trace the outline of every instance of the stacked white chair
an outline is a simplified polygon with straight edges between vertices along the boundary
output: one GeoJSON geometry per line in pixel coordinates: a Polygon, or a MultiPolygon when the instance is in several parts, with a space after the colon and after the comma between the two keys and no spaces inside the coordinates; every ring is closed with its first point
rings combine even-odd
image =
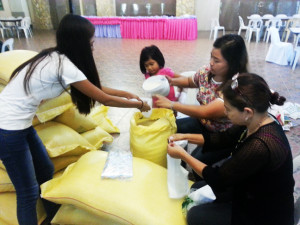
{"type": "Polygon", "coordinates": [[[12,51],[13,49],[14,39],[12,38],[8,39],[7,40],[3,42],[1,50],[1,52],[5,52],[6,47],[8,47],[9,51],[12,51]]]}
{"type": "Polygon", "coordinates": [[[289,19],[286,24],[285,27],[284,32],[283,30],[282,39],[281,38],[282,42],[285,38],[285,42],[287,42],[290,35],[290,28],[291,28],[293,23],[293,19],[289,19]]]}
{"type": "Polygon", "coordinates": [[[295,57],[293,62],[292,69],[294,71],[298,62],[298,61],[300,57],[300,47],[296,47],[295,52],[295,57]]]}
{"type": "Polygon", "coordinates": [[[246,36],[247,38],[247,34],[248,26],[245,25],[242,17],[240,15],[239,18],[239,28],[238,35],[240,35],[242,31],[242,30],[246,30],[245,38],[246,36]]]}
{"type": "Polygon", "coordinates": [[[264,41],[267,42],[269,41],[270,33],[270,31],[269,33],[271,27],[276,28],[279,32],[280,27],[282,26],[282,22],[281,19],[274,17],[276,18],[273,18],[268,21],[264,37],[264,41]]]}
{"type": "Polygon", "coordinates": [[[3,24],[0,20],[0,29],[3,40],[5,37],[5,31],[9,31],[11,34],[12,35],[13,35],[12,30],[8,27],[3,25],[3,24]]]}
{"type": "Polygon", "coordinates": [[[266,61],[278,64],[279,65],[284,65],[284,66],[292,63],[294,54],[293,47],[294,46],[290,43],[281,42],[280,40],[279,33],[277,29],[273,27],[270,28],[271,40],[271,44],[269,47],[269,49],[265,59],[266,61]]]}
{"type": "Polygon", "coordinates": [[[211,26],[210,35],[209,39],[211,39],[212,35],[212,33],[214,33],[214,37],[213,37],[214,39],[212,40],[216,40],[218,35],[218,31],[220,30],[223,31],[223,35],[225,35],[225,30],[224,26],[220,26],[219,21],[217,18],[213,18],[211,22],[211,26]]]}
{"type": "Polygon", "coordinates": [[[28,36],[32,37],[31,29],[30,28],[30,24],[28,20],[29,19],[23,18],[21,21],[21,25],[19,26],[18,27],[19,30],[23,30],[25,37],[28,38],[28,36]]]}
{"type": "Polygon", "coordinates": [[[248,31],[247,34],[248,38],[248,42],[250,42],[252,35],[253,32],[257,33],[256,34],[256,42],[259,42],[260,38],[260,33],[263,26],[263,22],[262,19],[258,18],[260,19],[250,19],[248,27],[248,31]]]}

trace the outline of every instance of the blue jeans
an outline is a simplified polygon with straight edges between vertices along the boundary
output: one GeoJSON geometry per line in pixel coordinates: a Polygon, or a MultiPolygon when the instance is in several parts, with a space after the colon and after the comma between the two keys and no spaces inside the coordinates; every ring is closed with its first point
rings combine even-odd
{"type": "MultiPolygon", "coordinates": [[[[0,129],[0,158],[5,166],[8,174],[15,188],[17,197],[17,214],[19,225],[33,225],[37,224],[36,204],[40,192],[39,185],[53,178],[54,167],[42,142],[33,127],[28,128],[23,130],[6,130],[0,129]]],[[[58,209],[57,205],[43,199],[44,206],[48,216],[52,217],[58,209]]]]}

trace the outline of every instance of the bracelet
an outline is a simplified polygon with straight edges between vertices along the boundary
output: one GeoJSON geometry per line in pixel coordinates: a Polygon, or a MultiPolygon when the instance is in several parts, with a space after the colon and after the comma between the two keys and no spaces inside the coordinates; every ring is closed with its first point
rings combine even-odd
{"type": "Polygon", "coordinates": [[[139,111],[140,110],[142,109],[144,105],[143,101],[140,102],[142,103],[141,107],[138,107],[139,111]]]}
{"type": "Polygon", "coordinates": [[[171,104],[170,109],[173,110],[174,110],[174,101],[171,101],[171,104]]]}

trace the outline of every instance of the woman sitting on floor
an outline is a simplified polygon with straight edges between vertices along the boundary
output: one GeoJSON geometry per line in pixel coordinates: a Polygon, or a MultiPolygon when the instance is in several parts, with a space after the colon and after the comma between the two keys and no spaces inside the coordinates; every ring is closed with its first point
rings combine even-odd
{"type": "MultiPolygon", "coordinates": [[[[205,182],[195,183],[191,188],[199,188],[207,183],[212,189],[217,197],[216,201],[192,207],[188,212],[187,221],[189,225],[214,225],[218,224],[227,225],[293,225],[294,202],[293,197],[294,184],[292,158],[290,146],[285,134],[280,124],[273,116],[269,115],[267,111],[271,104],[282,105],[285,99],[276,92],[272,93],[264,79],[257,75],[245,73],[234,76],[232,81],[228,81],[223,88],[224,102],[227,116],[234,125],[225,132],[206,134],[193,134],[193,138],[198,139],[199,143],[204,143],[203,148],[209,151],[226,147],[230,147],[232,151],[231,156],[221,167],[211,167],[189,155],[183,148],[171,142],[168,147],[168,154],[172,157],[181,159],[191,166],[196,173],[203,178],[205,182]],[[229,188],[234,191],[230,202],[218,201],[219,196],[223,196],[229,188]]],[[[190,137],[182,135],[173,135],[173,140],[185,139],[190,137]]]]}

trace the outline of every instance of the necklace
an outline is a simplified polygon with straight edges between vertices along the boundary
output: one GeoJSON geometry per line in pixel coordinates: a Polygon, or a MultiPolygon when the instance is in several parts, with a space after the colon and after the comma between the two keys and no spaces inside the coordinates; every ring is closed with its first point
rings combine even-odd
{"type": "Polygon", "coordinates": [[[260,128],[264,121],[268,119],[269,117],[269,115],[266,116],[262,118],[262,119],[258,124],[253,131],[250,131],[249,129],[245,129],[247,130],[247,136],[245,137],[248,137],[254,133],[260,128]]]}
{"type": "Polygon", "coordinates": [[[247,138],[258,130],[261,126],[265,120],[269,118],[269,114],[268,116],[263,118],[258,124],[255,129],[252,132],[248,132],[250,131],[246,128],[242,133],[236,145],[234,150],[231,153],[231,155],[235,152],[239,145],[244,142],[247,138]]]}

